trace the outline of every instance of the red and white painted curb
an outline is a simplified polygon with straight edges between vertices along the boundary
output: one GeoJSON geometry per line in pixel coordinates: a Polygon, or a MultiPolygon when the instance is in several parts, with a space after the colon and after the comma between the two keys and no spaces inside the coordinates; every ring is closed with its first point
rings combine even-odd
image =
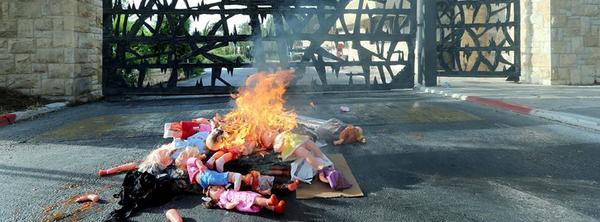
{"type": "Polygon", "coordinates": [[[442,95],[443,96],[448,97],[481,105],[490,106],[502,110],[506,110],[521,114],[538,117],[572,125],[600,131],[600,119],[571,113],[560,112],[541,109],[534,108],[518,104],[508,103],[500,100],[481,97],[477,96],[465,95],[457,93],[453,93],[449,90],[444,88],[431,88],[416,86],[415,89],[426,93],[442,95]]]}
{"type": "Polygon", "coordinates": [[[4,126],[16,123],[16,122],[32,118],[33,117],[43,114],[56,111],[62,109],[68,104],[66,103],[58,102],[60,103],[54,103],[48,104],[42,107],[34,108],[36,109],[22,111],[6,114],[0,115],[0,126],[4,126]]]}

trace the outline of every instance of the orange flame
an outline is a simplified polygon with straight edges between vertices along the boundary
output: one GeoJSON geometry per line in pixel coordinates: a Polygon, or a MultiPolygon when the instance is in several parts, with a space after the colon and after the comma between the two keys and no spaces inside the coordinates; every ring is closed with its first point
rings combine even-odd
{"type": "Polygon", "coordinates": [[[261,143],[261,136],[275,132],[280,132],[292,129],[296,127],[296,113],[285,109],[285,101],[283,97],[286,91],[286,86],[293,77],[293,71],[289,70],[285,70],[270,74],[262,72],[249,76],[244,87],[240,89],[239,93],[235,99],[235,109],[224,116],[224,122],[223,129],[226,134],[221,142],[221,146],[229,149],[236,148],[243,153],[249,153],[253,151],[255,147],[264,148],[268,148],[269,144],[261,143]]]}

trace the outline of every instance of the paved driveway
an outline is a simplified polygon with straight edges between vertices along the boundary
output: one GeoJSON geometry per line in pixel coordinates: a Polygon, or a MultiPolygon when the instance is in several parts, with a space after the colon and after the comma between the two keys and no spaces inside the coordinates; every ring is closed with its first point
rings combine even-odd
{"type": "MultiPolygon", "coordinates": [[[[600,160],[600,134],[594,132],[507,112],[503,112],[458,101],[418,94],[413,91],[289,95],[290,105],[300,114],[318,118],[335,117],[364,127],[369,142],[365,145],[351,145],[327,148],[326,153],[340,153],[344,155],[366,196],[362,198],[321,199],[297,201],[290,197],[288,211],[282,217],[266,213],[251,215],[202,208],[199,196],[179,196],[164,206],[146,210],[131,219],[135,221],[164,221],[164,212],[169,208],[178,208],[189,221],[254,221],[277,220],[330,221],[594,221],[600,218],[600,160]],[[339,113],[339,105],[350,106],[351,112],[339,113]],[[316,102],[316,110],[308,105],[310,101],[316,102]]],[[[45,216],[63,213],[67,218],[88,221],[99,221],[118,205],[111,195],[118,191],[122,176],[99,178],[95,175],[98,169],[142,158],[147,152],[163,142],[161,125],[165,122],[201,116],[211,116],[216,112],[224,113],[232,105],[226,97],[175,99],[143,101],[101,102],[74,107],[14,125],[0,128],[0,211],[3,221],[39,221],[45,216]],[[84,192],[99,192],[107,201],[94,206],[84,207],[69,202],[70,198],[84,192]]]]}

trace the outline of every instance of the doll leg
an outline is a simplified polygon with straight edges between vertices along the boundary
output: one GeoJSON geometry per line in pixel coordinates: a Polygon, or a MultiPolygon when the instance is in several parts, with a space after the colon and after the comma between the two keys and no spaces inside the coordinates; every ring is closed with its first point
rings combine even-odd
{"type": "Polygon", "coordinates": [[[315,169],[320,170],[325,167],[316,159],[316,158],[312,153],[302,146],[300,147],[299,147],[294,151],[294,155],[296,155],[296,157],[303,158],[315,169]]]}
{"type": "Polygon", "coordinates": [[[239,191],[241,186],[242,180],[242,176],[240,173],[230,172],[228,174],[228,182],[233,183],[234,185],[234,189],[235,191],[239,191]]]}
{"type": "Polygon", "coordinates": [[[300,181],[298,180],[293,180],[295,181],[287,185],[287,189],[290,191],[295,191],[299,185],[300,183],[300,181]]]}
{"type": "Polygon", "coordinates": [[[100,177],[105,176],[111,175],[123,172],[132,171],[137,169],[137,162],[131,162],[133,163],[129,163],[118,166],[108,169],[104,170],[104,169],[99,170],[98,174],[100,177]]]}
{"type": "Polygon", "coordinates": [[[273,170],[268,170],[263,173],[264,175],[275,176],[289,176],[289,170],[283,170],[271,169],[273,170]]]}
{"type": "Polygon", "coordinates": [[[321,157],[322,156],[322,152],[318,146],[311,140],[307,140],[303,146],[313,154],[317,157],[321,157]]]}
{"type": "Polygon", "coordinates": [[[223,172],[224,168],[224,164],[228,162],[229,162],[234,159],[234,155],[232,153],[228,152],[218,158],[215,163],[217,171],[219,172],[223,172]]]}
{"type": "Polygon", "coordinates": [[[334,145],[340,145],[347,141],[350,136],[351,132],[354,127],[351,125],[349,125],[341,131],[339,136],[338,140],[334,141],[334,145]]]}
{"type": "Polygon", "coordinates": [[[218,151],[212,155],[210,159],[206,162],[207,166],[212,169],[215,165],[215,161],[219,158],[225,154],[225,152],[223,151],[218,151]]]}
{"type": "Polygon", "coordinates": [[[270,198],[266,198],[261,196],[255,198],[254,200],[254,204],[263,207],[267,207],[276,205],[279,201],[275,195],[271,195],[270,198]]]}

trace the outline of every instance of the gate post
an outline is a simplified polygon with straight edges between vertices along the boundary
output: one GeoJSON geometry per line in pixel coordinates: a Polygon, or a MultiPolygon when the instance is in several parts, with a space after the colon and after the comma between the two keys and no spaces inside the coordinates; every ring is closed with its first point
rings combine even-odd
{"type": "Polygon", "coordinates": [[[437,50],[437,30],[437,8],[436,4],[437,0],[422,0],[423,12],[423,40],[423,48],[424,46],[423,55],[419,58],[423,60],[423,69],[421,73],[424,75],[425,86],[437,86],[437,63],[438,59],[437,50]]]}

